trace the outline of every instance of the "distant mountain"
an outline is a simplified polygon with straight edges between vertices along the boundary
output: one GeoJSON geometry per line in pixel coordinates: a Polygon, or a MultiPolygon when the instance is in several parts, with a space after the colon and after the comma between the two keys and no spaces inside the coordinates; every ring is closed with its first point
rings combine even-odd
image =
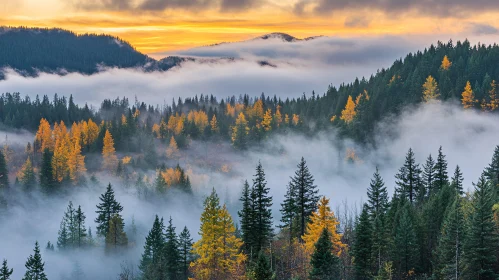
{"type": "Polygon", "coordinates": [[[276,33],[272,33],[257,37],[251,40],[262,40],[275,39],[279,39],[286,42],[290,42],[307,41],[322,37],[322,35],[320,36],[307,37],[307,38],[300,39],[285,33],[284,33],[274,32],[276,33]]]}

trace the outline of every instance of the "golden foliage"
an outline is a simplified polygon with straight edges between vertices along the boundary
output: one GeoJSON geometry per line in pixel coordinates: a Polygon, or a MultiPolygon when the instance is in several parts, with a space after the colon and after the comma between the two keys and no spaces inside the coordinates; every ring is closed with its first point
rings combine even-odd
{"type": "Polygon", "coordinates": [[[272,130],[272,114],[271,109],[268,109],[265,114],[261,123],[261,124],[265,131],[268,131],[272,130]]]}
{"type": "Polygon", "coordinates": [[[199,131],[201,132],[205,131],[204,130],[208,125],[208,117],[206,113],[204,111],[200,110],[198,111],[190,111],[187,117],[187,120],[192,123],[194,123],[197,128],[198,126],[199,131]]]}
{"type": "Polygon", "coordinates": [[[353,100],[351,96],[349,96],[344,110],[342,110],[342,113],[340,119],[348,123],[352,122],[356,114],[356,113],[355,109],[356,105],[353,100]]]}
{"type": "Polygon", "coordinates": [[[497,85],[495,80],[493,80],[490,85],[490,89],[488,93],[489,95],[489,103],[488,103],[484,100],[482,100],[482,105],[481,103],[482,109],[482,110],[487,111],[495,111],[499,106],[499,98],[497,94],[497,85]]]}
{"type": "MultiPolygon", "coordinates": [[[[171,131],[176,135],[177,135],[181,134],[184,128],[184,115],[180,115],[179,117],[178,113],[174,116],[170,116],[170,119],[169,117],[167,128],[171,131]]],[[[162,124],[160,124],[160,128],[161,138],[165,138],[163,137],[167,136],[162,133],[162,124]]]]}
{"type": "Polygon", "coordinates": [[[166,154],[168,158],[173,159],[177,159],[179,156],[179,151],[177,143],[174,137],[172,136],[168,147],[166,151],[166,154]]]}
{"type": "Polygon", "coordinates": [[[236,122],[234,126],[232,128],[232,132],[231,139],[233,143],[235,143],[238,137],[239,133],[245,134],[248,135],[250,130],[248,126],[248,123],[246,119],[244,114],[241,112],[236,120],[236,122]],[[244,131],[239,131],[242,130],[244,131]]]}
{"type": "Polygon", "coordinates": [[[356,163],[361,162],[361,161],[356,154],[355,150],[352,148],[347,148],[346,153],[345,160],[350,163],[356,163]]]}
{"type": "Polygon", "coordinates": [[[116,170],[118,162],[114,146],[114,141],[111,134],[108,129],[106,130],[104,138],[104,143],[102,152],[103,158],[103,169],[113,172],[116,170]]]}
{"type": "Polygon", "coordinates": [[[124,165],[128,165],[131,161],[132,158],[130,156],[126,156],[122,158],[122,162],[124,165]]]}
{"type": "Polygon", "coordinates": [[[40,124],[37,132],[35,138],[36,140],[39,144],[39,152],[42,152],[47,148],[52,151],[53,151],[54,146],[54,142],[52,136],[52,132],[51,127],[48,121],[44,118],[40,119],[40,124]]]}
{"type": "Polygon", "coordinates": [[[263,119],[264,113],[263,103],[261,99],[258,99],[253,105],[251,108],[248,108],[247,113],[250,119],[253,119],[257,121],[255,122],[259,122],[263,119]]]}
{"type": "Polygon", "coordinates": [[[125,126],[126,124],[127,126],[127,119],[125,115],[123,114],[122,113],[121,120],[121,124],[125,126]]]}
{"type": "Polygon", "coordinates": [[[71,144],[71,147],[68,160],[69,178],[74,182],[78,182],[79,179],[86,170],[84,159],[86,157],[81,154],[81,147],[79,141],[75,141],[77,142],[71,144]]]}
{"type": "Polygon", "coordinates": [[[290,119],[288,114],[285,114],[284,123],[287,125],[289,125],[290,119]]]}
{"type": "MultiPolygon", "coordinates": [[[[69,171],[68,161],[69,159],[70,148],[69,150],[70,144],[69,135],[66,133],[64,136],[63,130],[58,127],[60,135],[56,137],[54,152],[52,159],[52,166],[54,179],[61,183],[67,176],[69,171]]],[[[55,132],[55,127],[54,130],[55,132]]]]}
{"type": "Polygon", "coordinates": [[[300,118],[299,120],[299,115],[295,114],[293,114],[292,119],[292,123],[295,127],[296,126],[299,124],[300,118]]]}
{"type": "Polygon", "coordinates": [[[476,100],[475,99],[474,94],[469,81],[468,81],[462,93],[462,97],[461,102],[462,100],[463,108],[466,109],[473,108],[475,103],[478,101],[476,100]]]}
{"type": "Polygon", "coordinates": [[[431,75],[427,77],[426,81],[423,85],[423,100],[427,103],[434,102],[440,96],[439,92],[438,85],[435,79],[434,79],[431,75]]]}
{"type": "Polygon", "coordinates": [[[448,57],[449,56],[445,55],[442,61],[440,69],[441,68],[443,70],[447,70],[451,67],[452,63],[448,58],[448,57]]]}
{"type": "MultiPolygon", "coordinates": [[[[99,132],[99,126],[94,122],[93,122],[90,118],[86,124],[85,137],[84,142],[86,145],[90,145],[92,144],[97,140],[99,132]]],[[[85,124],[84,127],[85,129],[85,124]]]]}
{"type": "Polygon", "coordinates": [[[280,111],[281,106],[279,104],[276,109],[276,111],[274,115],[274,120],[276,124],[277,127],[280,127],[282,123],[283,119],[282,121],[282,115],[280,111]]]}
{"type": "Polygon", "coordinates": [[[152,130],[153,134],[158,138],[160,138],[160,125],[159,125],[155,123],[154,125],[153,123],[152,130]]]}
{"type": "Polygon", "coordinates": [[[211,131],[216,133],[217,132],[219,131],[218,124],[215,113],[210,121],[211,131]]]}
{"type": "Polygon", "coordinates": [[[341,237],[342,235],[337,232],[337,228],[339,223],[334,214],[331,210],[329,206],[329,200],[325,197],[323,197],[319,200],[317,212],[312,213],[311,220],[307,226],[306,233],[301,237],[304,241],[304,245],[305,251],[309,254],[313,253],[315,244],[318,240],[324,228],[327,228],[331,235],[331,242],[333,243],[333,247],[331,249],[335,254],[340,255],[341,251],[346,245],[341,242],[341,237]]]}
{"type": "Polygon", "coordinates": [[[168,186],[170,186],[175,185],[179,183],[181,179],[181,172],[179,168],[170,168],[163,171],[161,171],[161,175],[168,186]]]}

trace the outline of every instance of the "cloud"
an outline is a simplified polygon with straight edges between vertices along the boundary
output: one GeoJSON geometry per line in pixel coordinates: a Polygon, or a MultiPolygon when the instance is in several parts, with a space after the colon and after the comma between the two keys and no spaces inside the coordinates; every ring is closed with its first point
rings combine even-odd
{"type": "Polygon", "coordinates": [[[143,11],[158,12],[166,10],[172,10],[176,9],[180,10],[193,11],[209,9],[217,9],[223,12],[229,12],[240,11],[252,8],[264,0],[140,0],[136,1],[132,0],[73,0],[73,6],[80,9],[91,10],[125,11],[143,11]]]}
{"type": "Polygon", "coordinates": [[[499,30],[495,27],[491,25],[482,23],[471,23],[468,25],[468,29],[467,31],[475,35],[489,35],[498,34],[499,30]]]}
{"type": "Polygon", "coordinates": [[[344,26],[347,27],[357,27],[364,28],[369,27],[371,20],[364,16],[355,16],[351,17],[348,17],[345,21],[344,26]]]}
{"type": "Polygon", "coordinates": [[[133,5],[132,0],[72,0],[72,5],[78,9],[91,10],[98,10],[119,11],[126,11],[132,9],[133,5]]]}
{"type": "Polygon", "coordinates": [[[421,15],[428,15],[440,17],[453,17],[469,15],[469,11],[478,12],[487,12],[495,10],[499,10],[499,2],[494,0],[479,0],[475,1],[461,0],[448,1],[432,0],[419,1],[405,0],[307,0],[306,2],[300,1],[295,4],[295,12],[302,15],[308,8],[312,9],[315,14],[320,14],[324,15],[341,11],[366,11],[377,10],[389,14],[394,15],[414,12],[421,15]]]}

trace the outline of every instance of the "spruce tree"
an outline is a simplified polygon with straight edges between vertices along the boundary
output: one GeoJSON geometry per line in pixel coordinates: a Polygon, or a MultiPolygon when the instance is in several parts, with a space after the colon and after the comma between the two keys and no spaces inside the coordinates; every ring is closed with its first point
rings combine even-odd
{"type": "Polygon", "coordinates": [[[418,256],[418,248],[416,231],[412,215],[411,216],[412,205],[406,202],[404,206],[402,206],[401,213],[395,233],[393,258],[401,278],[406,277],[410,272],[414,270],[417,264],[418,256]]]}
{"type": "Polygon", "coordinates": [[[114,214],[111,218],[109,222],[109,229],[107,233],[105,241],[106,243],[106,250],[109,252],[118,252],[124,248],[128,245],[128,239],[124,230],[124,222],[122,218],[119,214],[114,214]]]}
{"type": "Polygon", "coordinates": [[[258,257],[254,270],[254,275],[253,279],[256,280],[271,280],[273,275],[269,261],[266,255],[262,252],[258,253],[258,257]]]}
{"type": "Polygon", "coordinates": [[[165,279],[164,265],[164,255],[163,250],[165,243],[163,219],[160,220],[158,216],[156,215],[152,228],[149,232],[145,242],[144,248],[144,252],[141,259],[139,267],[145,280],[150,280],[165,279]]]}
{"type": "Polygon", "coordinates": [[[360,280],[368,279],[372,279],[372,252],[373,242],[372,237],[373,231],[371,221],[369,216],[367,203],[366,205],[365,203],[362,212],[358,220],[358,223],[355,230],[355,242],[353,246],[353,255],[355,259],[355,271],[356,279],[362,279],[360,280]]]}
{"type": "Polygon", "coordinates": [[[473,211],[465,245],[466,276],[470,279],[496,279],[498,275],[494,272],[494,266],[497,262],[496,253],[498,249],[499,238],[493,218],[492,208],[494,204],[493,198],[494,196],[491,185],[486,179],[485,174],[482,174],[475,186],[475,190],[472,203],[473,211]]]}
{"type": "Polygon", "coordinates": [[[165,259],[166,265],[166,275],[167,279],[178,279],[180,270],[180,259],[179,244],[177,235],[175,231],[175,227],[174,227],[172,222],[172,218],[170,217],[168,225],[165,235],[166,240],[164,248],[165,259]]]}
{"type": "Polygon", "coordinates": [[[339,267],[340,261],[338,257],[334,254],[331,249],[333,246],[327,228],[324,228],[315,246],[314,252],[311,257],[310,266],[311,264],[311,270],[309,274],[309,279],[314,280],[336,280],[340,279],[339,267]]]}
{"type": "Polygon", "coordinates": [[[85,239],[87,235],[85,224],[85,221],[86,217],[80,206],[78,206],[78,208],[75,214],[75,218],[74,220],[76,233],[75,244],[79,248],[80,248],[84,245],[85,239]]]}
{"type": "Polygon", "coordinates": [[[0,190],[4,190],[8,188],[9,186],[8,172],[6,160],[4,155],[2,151],[0,151],[0,190]]]}
{"type": "Polygon", "coordinates": [[[2,263],[2,266],[0,270],[0,280],[8,280],[12,279],[10,277],[13,273],[13,269],[9,269],[7,264],[7,260],[5,258],[2,263]]]}
{"type": "Polygon", "coordinates": [[[268,245],[272,237],[272,215],[271,210],[272,202],[272,198],[269,194],[269,189],[265,178],[265,174],[261,163],[259,163],[256,169],[256,174],[253,180],[253,186],[251,196],[254,214],[251,229],[252,233],[251,235],[253,240],[251,242],[254,246],[255,254],[268,245]]]}
{"type": "Polygon", "coordinates": [[[36,179],[34,169],[31,161],[29,157],[22,167],[21,172],[22,172],[21,177],[21,182],[23,186],[27,191],[31,190],[35,187],[36,183],[36,179]]]}
{"type": "Polygon", "coordinates": [[[300,162],[297,166],[298,169],[295,173],[294,177],[291,178],[291,182],[289,184],[295,191],[296,196],[295,201],[297,216],[299,219],[300,230],[299,233],[299,237],[303,236],[305,232],[306,225],[309,221],[310,216],[317,208],[317,203],[319,199],[317,187],[314,183],[314,179],[307,166],[305,161],[303,157],[302,157],[300,162]]]}
{"type": "Polygon", "coordinates": [[[52,159],[52,154],[48,148],[45,148],[43,152],[40,172],[39,177],[40,175],[40,185],[43,191],[48,194],[54,192],[56,187],[56,181],[55,181],[53,176],[52,159]]]}
{"type": "Polygon", "coordinates": [[[25,265],[26,269],[25,276],[21,279],[24,280],[48,280],[46,275],[44,271],[44,263],[43,263],[38,242],[36,242],[35,245],[34,254],[29,256],[29,257],[25,265]]]}
{"type": "Polygon", "coordinates": [[[70,201],[64,215],[64,218],[67,229],[68,239],[68,246],[72,248],[75,247],[77,238],[77,234],[76,215],[76,210],[74,209],[72,201],[70,201]]]}
{"type": "Polygon", "coordinates": [[[416,164],[415,159],[414,153],[411,148],[410,148],[406,156],[405,162],[403,166],[399,170],[395,177],[397,179],[396,183],[399,187],[396,192],[406,198],[412,203],[413,203],[417,196],[418,187],[421,182],[420,177],[421,171],[418,164],[416,164]]]}
{"type": "Polygon", "coordinates": [[[52,251],[53,253],[54,249],[54,245],[49,241],[48,240],[46,247],[46,251],[52,251]]]}
{"type": "Polygon", "coordinates": [[[490,181],[492,186],[495,191],[495,196],[496,194],[499,198],[499,146],[498,144],[495,148],[491,162],[485,171],[486,178],[490,181]]]}
{"type": "Polygon", "coordinates": [[[442,147],[440,146],[438,153],[437,160],[435,166],[435,172],[436,170],[435,179],[435,185],[431,192],[430,190],[430,195],[433,193],[438,193],[444,186],[448,184],[448,180],[447,163],[445,156],[442,152],[442,147]]]}
{"type": "Polygon", "coordinates": [[[421,202],[431,191],[432,193],[435,183],[436,177],[436,173],[437,173],[435,164],[436,164],[431,154],[430,154],[427,159],[425,164],[423,166],[423,171],[422,176],[423,184],[425,188],[423,192],[420,193],[421,196],[423,196],[423,199],[419,198],[417,199],[421,202]]]}
{"type": "Polygon", "coordinates": [[[62,251],[68,249],[70,245],[69,244],[69,238],[70,240],[69,234],[67,230],[67,226],[64,217],[60,224],[60,228],[58,232],[58,236],[57,245],[58,249],[62,251]]]}
{"type": "Polygon", "coordinates": [[[113,216],[120,213],[123,209],[119,202],[116,201],[113,189],[110,183],[107,188],[105,193],[100,196],[101,203],[97,206],[97,210],[98,217],[94,220],[97,224],[97,233],[102,236],[107,236],[109,229],[110,221],[113,216]]]}
{"type": "Polygon", "coordinates": [[[194,259],[192,252],[193,246],[192,248],[193,242],[189,230],[185,226],[183,230],[179,236],[179,245],[180,267],[180,279],[187,280],[189,277],[189,268],[190,264],[194,259]]]}
{"type": "Polygon", "coordinates": [[[253,207],[252,202],[250,195],[251,190],[247,181],[245,181],[243,188],[242,196],[241,196],[240,200],[242,203],[242,209],[238,213],[240,219],[242,238],[244,244],[243,246],[246,254],[250,254],[252,252],[252,248],[253,244],[252,243],[253,239],[252,234],[253,233],[252,229],[252,225],[254,221],[253,217],[254,215],[253,207]]]}
{"type": "Polygon", "coordinates": [[[451,185],[458,195],[463,195],[463,175],[460,169],[459,165],[457,165],[455,169],[454,174],[451,181],[451,185]]]}
{"type": "Polygon", "coordinates": [[[278,226],[282,229],[286,229],[288,232],[290,245],[293,239],[297,236],[299,231],[296,225],[297,223],[297,214],[296,195],[296,190],[293,184],[288,184],[287,190],[285,196],[283,203],[281,203],[281,210],[280,208],[281,216],[281,225],[278,226]]]}

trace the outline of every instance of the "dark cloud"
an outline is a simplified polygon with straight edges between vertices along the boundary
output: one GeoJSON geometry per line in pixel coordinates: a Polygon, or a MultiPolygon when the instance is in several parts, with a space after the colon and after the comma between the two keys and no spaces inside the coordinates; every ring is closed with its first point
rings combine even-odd
{"type": "Polygon", "coordinates": [[[208,7],[213,6],[216,1],[214,0],[146,0],[140,4],[138,8],[142,10],[151,11],[161,11],[167,9],[202,9],[208,7]]]}
{"type": "Polygon", "coordinates": [[[495,0],[477,0],[473,1],[465,0],[423,0],[419,1],[409,0],[307,0],[299,1],[295,6],[295,13],[300,14],[305,11],[308,4],[313,5],[313,11],[317,14],[329,14],[338,11],[349,10],[353,10],[357,11],[362,10],[368,11],[373,10],[379,10],[391,14],[397,14],[401,13],[414,12],[425,15],[441,16],[445,17],[460,16],[464,15],[470,11],[477,12],[499,10],[499,1],[495,0]]]}
{"type": "Polygon", "coordinates": [[[491,25],[487,24],[477,23],[470,23],[468,29],[468,31],[475,35],[487,35],[498,34],[499,32],[499,30],[495,27],[491,25]]]}
{"type": "Polygon", "coordinates": [[[346,19],[344,25],[346,27],[360,27],[364,28],[369,26],[370,25],[370,21],[368,18],[360,16],[354,16],[346,19]]]}
{"type": "Polygon", "coordinates": [[[133,9],[132,0],[73,0],[72,4],[77,8],[87,10],[99,10],[120,11],[124,11],[128,10],[133,9]]]}
{"type": "Polygon", "coordinates": [[[162,11],[169,9],[178,9],[196,11],[211,8],[218,9],[223,12],[229,12],[245,10],[251,8],[266,0],[142,0],[138,1],[130,0],[73,0],[72,4],[77,8],[88,10],[101,10],[120,11],[127,10],[131,11],[136,10],[149,11],[153,12],[162,11]]]}
{"type": "Polygon", "coordinates": [[[258,0],[222,0],[221,5],[221,10],[224,11],[237,11],[252,8],[256,6],[256,5],[261,3],[264,1],[258,0]]]}

